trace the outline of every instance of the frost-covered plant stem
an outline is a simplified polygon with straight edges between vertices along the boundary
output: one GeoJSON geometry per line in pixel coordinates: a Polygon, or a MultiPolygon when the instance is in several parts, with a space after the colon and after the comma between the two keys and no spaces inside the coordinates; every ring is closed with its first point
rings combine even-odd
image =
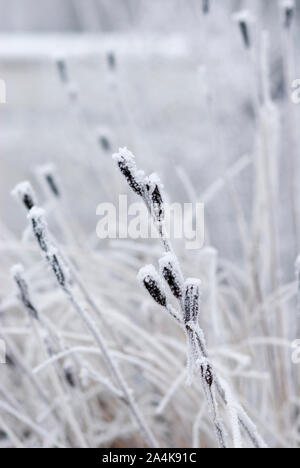
{"type": "Polygon", "coordinates": [[[41,250],[42,256],[44,257],[55,276],[59,286],[72,306],[83,322],[97,344],[103,356],[107,366],[123,394],[123,401],[129,408],[133,417],[140,428],[148,444],[152,447],[158,447],[158,444],[142,416],[135,402],[130,390],[124,380],[117,365],[114,361],[110,354],[104,339],[101,334],[96,325],[85,310],[80,305],[74,296],[70,288],[68,281],[68,272],[65,266],[59,257],[55,248],[51,243],[43,211],[35,207],[29,211],[28,217],[31,221],[34,235],[41,250]]]}
{"type": "MultiPolygon", "coordinates": [[[[27,282],[24,276],[24,270],[21,265],[17,265],[12,268],[12,276],[18,288],[20,300],[28,314],[33,329],[39,343],[43,351],[46,355],[51,356],[53,353],[52,347],[47,338],[48,331],[45,327],[40,319],[40,315],[38,312],[31,299],[27,282]],[[43,339],[41,335],[42,334],[37,325],[38,322],[43,332],[43,339]]],[[[66,396],[61,384],[55,368],[51,367],[49,374],[54,387],[59,397],[60,404],[73,432],[76,437],[80,447],[83,448],[87,448],[88,446],[83,436],[75,416],[66,398],[66,396]]]]}
{"type": "MultiPolygon", "coordinates": [[[[79,289],[87,303],[96,314],[114,342],[118,345],[118,341],[115,335],[114,330],[109,327],[105,319],[104,314],[95,301],[80,278],[72,262],[61,253],[52,235],[51,236],[52,247],[56,249],[63,262],[67,267],[70,273],[72,281],[76,283],[79,289]]],[[[37,199],[31,184],[27,181],[20,183],[15,187],[12,193],[24,206],[27,211],[37,205],[37,199]]],[[[49,166],[38,169],[39,175],[51,173],[54,185],[57,187],[57,191],[60,193],[57,182],[54,178],[53,169],[52,167],[51,172],[49,166]]],[[[61,225],[66,224],[60,216],[61,225]]]]}
{"type": "MultiPolygon", "coordinates": [[[[192,364],[202,381],[207,399],[217,438],[220,447],[225,447],[225,441],[224,432],[218,415],[217,402],[215,396],[215,390],[219,395],[228,409],[228,413],[232,416],[231,402],[226,399],[226,394],[219,380],[212,364],[209,360],[204,335],[198,324],[199,290],[194,280],[189,280],[183,285],[183,276],[176,256],[169,241],[165,236],[164,215],[164,204],[161,189],[161,184],[157,176],[145,177],[145,173],[136,169],[134,156],[124,147],[113,157],[132,190],[143,199],[160,234],[165,253],[173,259],[174,266],[173,271],[177,270],[177,274],[165,275],[163,270],[167,263],[164,260],[161,266],[162,274],[179,304],[182,319],[178,320],[179,314],[175,314],[176,321],[183,324],[192,353],[192,364]]],[[[153,266],[148,266],[140,271],[139,278],[155,301],[173,313],[173,308],[169,308],[167,297],[159,276],[153,266]]],[[[258,434],[255,426],[240,406],[236,404],[239,424],[244,428],[254,446],[258,448],[265,448],[266,444],[258,434]]],[[[171,314],[174,319],[174,313],[171,314]]]]}

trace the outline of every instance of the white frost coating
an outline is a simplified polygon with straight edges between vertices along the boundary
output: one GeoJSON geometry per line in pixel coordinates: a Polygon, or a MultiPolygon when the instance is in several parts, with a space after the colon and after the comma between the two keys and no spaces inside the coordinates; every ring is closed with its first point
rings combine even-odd
{"type": "Polygon", "coordinates": [[[181,272],[180,266],[177,258],[176,255],[171,252],[166,252],[159,260],[160,271],[165,267],[169,267],[167,266],[172,265],[174,273],[176,273],[176,277],[179,282],[183,285],[184,284],[184,280],[183,276],[181,272]]]}
{"type": "Polygon", "coordinates": [[[281,4],[282,8],[287,9],[294,9],[295,7],[295,0],[282,0],[281,4]]]}
{"type": "Polygon", "coordinates": [[[161,189],[165,188],[160,179],[160,178],[157,173],[152,173],[147,179],[147,181],[150,186],[150,190],[155,188],[157,186],[161,189]]]}
{"type": "Polygon", "coordinates": [[[233,436],[234,448],[239,448],[237,449],[243,448],[242,437],[240,429],[238,414],[238,410],[234,399],[231,391],[228,384],[222,379],[222,386],[224,390],[227,403],[226,408],[229,418],[232,430],[233,436]]]}
{"type": "Polygon", "coordinates": [[[28,212],[27,218],[28,220],[37,219],[43,220],[45,222],[45,226],[46,226],[45,215],[45,210],[39,207],[35,206],[28,212]]]}
{"type": "Polygon", "coordinates": [[[199,294],[200,292],[201,284],[202,284],[200,279],[196,278],[187,278],[185,282],[185,285],[188,286],[194,286],[194,287],[199,289],[199,294]]]}
{"type": "Polygon", "coordinates": [[[44,177],[49,175],[53,175],[56,171],[56,167],[53,163],[49,163],[44,165],[36,167],[36,173],[39,175],[44,177]]]}
{"type": "Polygon", "coordinates": [[[164,256],[159,259],[159,270],[161,275],[165,280],[174,296],[178,299],[182,299],[184,290],[184,280],[177,257],[173,253],[169,252],[164,254],[164,256]]]}
{"type": "Polygon", "coordinates": [[[30,196],[33,200],[34,201],[36,200],[36,196],[32,186],[30,182],[28,181],[24,181],[18,184],[17,184],[15,188],[11,191],[12,196],[13,196],[21,201],[23,201],[23,197],[26,195],[30,196]]]}
{"type": "Polygon", "coordinates": [[[21,275],[24,274],[24,266],[21,264],[17,264],[13,266],[10,271],[11,271],[11,273],[12,277],[16,277],[21,275]]]}
{"type": "Polygon", "coordinates": [[[127,161],[130,165],[134,165],[135,167],[135,156],[126,148],[128,147],[122,147],[124,148],[119,148],[119,152],[114,154],[113,153],[112,159],[118,162],[122,161],[123,159],[127,161]]]}
{"type": "Polygon", "coordinates": [[[137,276],[138,282],[139,280],[142,284],[147,277],[153,278],[152,279],[160,285],[162,290],[164,290],[164,286],[161,280],[161,278],[157,272],[155,268],[152,264],[149,264],[140,269],[140,270],[137,276]]]}
{"type": "Polygon", "coordinates": [[[120,148],[118,153],[113,154],[112,158],[116,161],[122,174],[123,174],[132,190],[140,196],[144,197],[145,193],[145,175],[144,171],[137,170],[135,162],[135,158],[133,154],[126,148],[120,148]]]}
{"type": "Polygon", "coordinates": [[[239,23],[241,22],[250,23],[254,22],[254,17],[250,12],[250,11],[245,9],[234,13],[232,16],[232,19],[237,22],[239,23]]]}

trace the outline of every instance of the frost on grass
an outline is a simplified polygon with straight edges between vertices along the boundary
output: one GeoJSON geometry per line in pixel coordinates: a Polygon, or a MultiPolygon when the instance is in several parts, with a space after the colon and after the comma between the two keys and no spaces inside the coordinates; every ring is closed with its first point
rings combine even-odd
{"type": "Polygon", "coordinates": [[[155,302],[164,307],[168,306],[167,305],[167,299],[165,291],[164,286],[158,273],[153,265],[147,265],[140,270],[138,275],[138,279],[144,286],[155,302]]]}
{"type": "Polygon", "coordinates": [[[247,10],[242,10],[233,14],[233,20],[238,23],[244,43],[245,47],[248,48],[251,46],[250,29],[250,25],[254,20],[254,19],[251,13],[247,10]]]}
{"type": "Polygon", "coordinates": [[[24,268],[22,264],[17,264],[11,268],[11,274],[18,288],[20,301],[22,302],[25,308],[31,317],[37,320],[38,318],[38,314],[37,310],[33,304],[30,297],[28,284],[25,278],[24,268]]]}
{"type": "Polygon", "coordinates": [[[118,153],[113,155],[113,159],[116,161],[121,172],[127,181],[129,185],[134,192],[140,196],[144,195],[145,188],[144,177],[144,172],[138,171],[136,167],[134,155],[126,148],[120,148],[118,153]]]}
{"type": "Polygon", "coordinates": [[[198,318],[200,306],[200,295],[201,281],[197,279],[193,278],[188,278],[185,283],[184,307],[185,313],[185,322],[188,323],[191,321],[196,323],[198,318]]]}
{"type": "Polygon", "coordinates": [[[36,196],[31,184],[29,181],[25,181],[20,183],[16,186],[12,192],[12,195],[20,201],[25,207],[28,211],[32,209],[36,204],[36,196]]]}
{"type": "Polygon", "coordinates": [[[282,0],[281,5],[282,8],[284,13],[284,24],[285,28],[289,29],[291,27],[294,17],[295,13],[295,9],[296,5],[295,4],[295,0],[282,0]]]}
{"type": "Polygon", "coordinates": [[[165,280],[175,298],[180,299],[183,297],[184,284],[184,280],[181,273],[178,261],[175,255],[169,252],[164,255],[159,261],[160,272],[162,276],[165,280]]]}
{"type": "Polygon", "coordinates": [[[45,217],[45,211],[39,207],[35,207],[30,210],[28,214],[28,218],[32,224],[33,233],[37,241],[43,255],[46,260],[51,268],[60,286],[63,288],[67,287],[70,277],[68,269],[60,257],[58,250],[53,244],[50,239],[47,223],[45,217]]]}
{"type": "Polygon", "coordinates": [[[60,79],[63,84],[67,84],[69,81],[68,70],[67,66],[66,59],[65,55],[61,54],[57,54],[54,58],[55,63],[57,68],[58,74],[60,79]]]}
{"type": "Polygon", "coordinates": [[[164,219],[165,214],[163,198],[162,192],[163,188],[160,179],[156,173],[152,173],[145,181],[147,195],[152,214],[155,220],[160,224],[164,219]]]}

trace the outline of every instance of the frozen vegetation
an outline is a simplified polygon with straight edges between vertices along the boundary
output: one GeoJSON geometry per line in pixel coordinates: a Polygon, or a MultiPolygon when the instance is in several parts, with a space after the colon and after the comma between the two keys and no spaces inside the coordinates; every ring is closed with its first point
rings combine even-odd
{"type": "Polygon", "coordinates": [[[300,214],[298,129],[300,108],[292,101],[292,83],[300,76],[296,59],[299,50],[300,4],[296,1],[174,0],[177,8],[168,0],[141,1],[135,10],[133,1],[125,0],[113,11],[106,0],[97,0],[98,10],[92,10],[88,1],[65,2],[56,35],[49,32],[58,6],[49,9],[49,24],[40,28],[49,34],[37,36],[38,16],[29,17],[27,37],[13,21],[5,23],[19,34],[0,37],[0,71],[7,85],[7,104],[1,104],[1,118],[0,341],[6,345],[6,364],[0,364],[0,447],[83,447],[297,448],[300,444],[300,366],[295,346],[300,338],[300,214]],[[110,202],[118,206],[120,194],[127,194],[130,202],[142,202],[158,235],[156,239],[99,239],[96,234],[98,203],[110,202]],[[205,203],[205,244],[202,249],[186,250],[184,240],[170,239],[166,232],[166,202],[205,203]],[[98,33],[77,35],[73,30],[98,33]]]}

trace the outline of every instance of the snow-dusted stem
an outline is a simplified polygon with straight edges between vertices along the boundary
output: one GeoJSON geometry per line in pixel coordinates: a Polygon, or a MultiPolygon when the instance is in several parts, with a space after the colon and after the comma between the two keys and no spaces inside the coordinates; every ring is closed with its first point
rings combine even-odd
{"type": "MultiPolygon", "coordinates": [[[[179,304],[182,316],[169,305],[164,287],[158,274],[152,265],[148,265],[140,271],[138,277],[149,293],[158,304],[167,309],[170,314],[184,329],[187,337],[188,347],[192,353],[187,355],[191,368],[191,372],[196,369],[202,380],[217,438],[220,447],[226,447],[224,433],[219,417],[215,392],[217,391],[226,406],[231,407],[226,398],[226,394],[218,379],[214,368],[208,359],[208,354],[203,332],[198,325],[200,287],[198,280],[190,279],[185,282],[178,260],[166,235],[164,216],[164,205],[162,193],[162,186],[157,176],[145,177],[144,172],[137,170],[134,155],[124,148],[113,156],[117,163],[121,172],[124,176],[132,190],[143,199],[158,229],[166,255],[160,263],[161,273],[179,304]]],[[[266,446],[251,420],[239,406],[235,405],[238,409],[238,420],[240,424],[246,431],[255,447],[262,448],[266,446]]]]}
{"type": "Polygon", "coordinates": [[[105,341],[96,325],[85,310],[79,304],[73,294],[69,286],[69,273],[66,267],[62,261],[56,249],[51,243],[47,225],[44,216],[43,210],[33,207],[29,212],[28,217],[31,221],[34,235],[41,250],[43,256],[49,265],[56,278],[59,286],[69,301],[76,312],[80,317],[95,340],[103,356],[107,366],[123,394],[123,400],[130,410],[133,417],[144,435],[146,441],[152,447],[159,447],[151,430],[147,425],[142,416],[131,394],[131,390],[127,386],[119,370],[117,365],[111,357],[105,341]]]}

